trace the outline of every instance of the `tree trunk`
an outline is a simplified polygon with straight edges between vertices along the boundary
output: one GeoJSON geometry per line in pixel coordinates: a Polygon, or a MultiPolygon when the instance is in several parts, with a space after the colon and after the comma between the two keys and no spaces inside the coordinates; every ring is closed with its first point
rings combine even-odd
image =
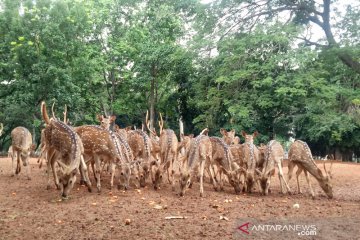
{"type": "Polygon", "coordinates": [[[340,149],[338,148],[340,147],[336,147],[335,152],[335,159],[338,160],[342,161],[342,154],[340,149]]]}
{"type": "Polygon", "coordinates": [[[157,73],[155,64],[154,66],[153,64],[151,71],[151,82],[150,97],[150,101],[149,106],[150,104],[150,129],[153,130],[154,128],[155,110],[155,95],[156,77],[157,73]]]}

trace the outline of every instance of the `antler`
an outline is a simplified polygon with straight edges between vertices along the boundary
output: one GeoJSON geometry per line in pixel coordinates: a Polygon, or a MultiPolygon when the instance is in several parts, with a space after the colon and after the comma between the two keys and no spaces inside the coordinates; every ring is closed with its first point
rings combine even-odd
{"type": "Polygon", "coordinates": [[[67,123],[67,105],[65,104],[64,112],[63,113],[64,117],[63,121],[66,125],[67,123]]]}
{"type": "Polygon", "coordinates": [[[57,120],[55,116],[54,109],[55,102],[53,102],[51,110],[52,110],[52,116],[54,120],[57,120]]]}
{"type": "Polygon", "coordinates": [[[149,119],[148,112],[147,110],[146,115],[146,124],[147,128],[150,132],[152,134],[155,136],[157,136],[156,132],[150,128],[150,123],[148,117],[149,119]]]}
{"type": "Polygon", "coordinates": [[[207,128],[203,129],[199,135],[208,135],[209,130],[210,129],[207,128]]]}
{"type": "Polygon", "coordinates": [[[160,134],[161,134],[163,130],[163,126],[164,124],[161,112],[159,112],[160,116],[159,126],[160,128],[160,134]]]}

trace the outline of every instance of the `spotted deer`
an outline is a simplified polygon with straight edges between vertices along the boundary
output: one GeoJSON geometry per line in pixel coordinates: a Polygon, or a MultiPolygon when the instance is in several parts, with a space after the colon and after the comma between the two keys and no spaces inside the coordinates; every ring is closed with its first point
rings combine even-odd
{"type": "Polygon", "coordinates": [[[260,186],[263,194],[268,196],[270,185],[270,181],[271,177],[275,172],[276,166],[278,170],[278,175],[280,183],[281,192],[285,195],[286,191],[291,191],[283,175],[282,166],[284,155],[284,150],[281,144],[275,140],[271,140],[265,147],[264,150],[265,154],[264,159],[264,165],[262,171],[255,169],[259,175],[260,181],[260,186]]]}
{"type": "Polygon", "coordinates": [[[117,161],[110,161],[111,177],[111,188],[113,185],[116,168],[119,170],[119,182],[118,189],[122,186],[126,189],[128,189],[130,184],[130,179],[132,172],[132,164],[130,163],[132,160],[132,154],[129,146],[126,140],[119,134],[115,131],[110,130],[110,126],[115,122],[116,116],[110,116],[96,115],[100,123],[100,127],[105,130],[109,132],[116,149],[116,151],[120,158],[120,161],[116,162],[117,161]]]}
{"type": "Polygon", "coordinates": [[[44,131],[44,135],[47,154],[48,180],[47,188],[50,189],[50,175],[52,170],[56,187],[61,190],[61,194],[62,198],[66,199],[73,187],[76,180],[76,176],[80,167],[80,169],[85,177],[85,181],[90,192],[91,192],[91,183],[88,177],[86,165],[82,155],[84,151],[83,144],[80,138],[73,129],[64,123],[53,118],[50,119],[47,113],[45,101],[41,103],[41,109],[42,117],[46,124],[44,131]],[[55,163],[59,163],[61,175],[59,180],[55,167],[55,163]]]}
{"type": "Polygon", "coordinates": [[[209,137],[212,145],[212,158],[213,162],[217,167],[219,171],[220,175],[220,189],[223,190],[222,173],[224,172],[228,179],[230,184],[231,184],[237,194],[241,192],[239,174],[241,170],[237,163],[234,162],[232,153],[230,148],[223,139],[216,137],[209,137]]]}
{"type": "Polygon", "coordinates": [[[296,140],[291,146],[289,152],[288,159],[289,157],[288,172],[288,183],[291,178],[294,167],[297,166],[298,168],[296,175],[297,180],[298,192],[301,193],[299,182],[299,176],[303,170],[312,196],[314,199],[315,195],[311,185],[310,180],[308,176],[308,171],[317,180],[320,186],[329,198],[333,198],[333,194],[332,185],[330,181],[332,177],[331,171],[332,169],[332,163],[328,172],[326,168],[324,161],[324,166],[325,176],[323,173],[318,167],[313,159],[310,148],[308,147],[307,143],[300,140],[296,140]]]}
{"type": "Polygon", "coordinates": [[[178,156],[181,155],[181,157],[178,157],[179,172],[181,172],[182,167],[185,165],[187,159],[186,156],[190,148],[192,139],[194,138],[194,135],[192,134],[188,135],[180,134],[180,138],[181,140],[178,145],[178,156]]]}
{"type": "Polygon", "coordinates": [[[152,182],[154,182],[153,174],[150,168],[150,164],[154,158],[152,154],[152,143],[148,135],[144,131],[140,130],[132,130],[127,132],[127,137],[128,143],[132,151],[133,155],[135,161],[138,162],[137,166],[139,178],[139,183],[141,187],[145,187],[147,178],[148,178],[150,174],[152,182]]]}
{"type": "Polygon", "coordinates": [[[36,147],[32,144],[32,136],[29,130],[24,127],[17,127],[12,130],[11,134],[12,144],[12,149],[13,153],[12,158],[12,176],[19,174],[21,170],[21,166],[20,159],[25,167],[27,167],[27,177],[29,181],[31,179],[30,174],[30,167],[29,160],[31,151],[36,147]],[[15,157],[17,162],[16,167],[16,169],[14,165],[15,159],[15,157]]]}
{"type": "Polygon", "coordinates": [[[245,177],[246,179],[246,188],[247,192],[251,193],[255,183],[256,183],[256,175],[255,170],[256,168],[259,164],[259,152],[258,148],[254,145],[253,141],[254,139],[258,134],[256,130],[252,135],[248,135],[245,131],[242,131],[242,135],[245,139],[244,147],[243,148],[244,158],[246,169],[245,177]]]}
{"type": "Polygon", "coordinates": [[[161,183],[163,179],[163,172],[167,171],[168,180],[172,187],[173,192],[175,190],[174,175],[175,171],[174,170],[174,162],[177,162],[178,154],[178,140],[176,135],[174,131],[170,129],[163,129],[163,121],[161,113],[160,114],[161,121],[159,122],[160,130],[160,137],[159,141],[160,145],[160,164],[155,161],[152,162],[156,167],[154,175],[154,188],[155,190],[159,188],[161,183]]]}
{"type": "Polygon", "coordinates": [[[222,135],[222,137],[225,143],[228,145],[234,144],[235,138],[235,129],[233,129],[230,131],[229,132],[227,131],[223,128],[222,129],[221,127],[220,132],[222,135]]]}
{"type": "MultiPolygon", "coordinates": [[[[113,163],[121,163],[121,157],[119,151],[119,146],[117,146],[117,142],[113,140],[113,138],[108,130],[106,130],[101,127],[94,125],[86,125],[74,128],[75,132],[79,135],[83,143],[84,147],[84,157],[87,162],[94,161],[95,165],[95,172],[98,192],[101,192],[101,185],[100,181],[101,169],[101,160],[111,165],[113,163]]],[[[114,187],[113,186],[113,177],[114,172],[113,171],[110,184],[110,188],[114,187]]]]}
{"type": "MultiPolygon", "coordinates": [[[[203,183],[203,179],[204,171],[205,167],[209,168],[212,161],[212,149],[211,142],[209,137],[205,135],[200,135],[195,138],[191,140],[190,148],[185,157],[187,160],[185,166],[184,165],[180,174],[180,196],[184,196],[186,189],[190,186],[191,182],[191,178],[195,171],[199,172],[200,184],[200,196],[202,197],[204,196],[203,183]]],[[[212,182],[216,182],[215,181],[211,168],[208,170],[211,174],[212,182]]]]}

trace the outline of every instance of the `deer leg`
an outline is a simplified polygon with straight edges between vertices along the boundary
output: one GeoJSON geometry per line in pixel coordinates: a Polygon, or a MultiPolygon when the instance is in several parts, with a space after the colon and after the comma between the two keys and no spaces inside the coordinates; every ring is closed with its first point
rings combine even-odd
{"type": "Polygon", "coordinates": [[[21,169],[20,161],[20,157],[21,153],[19,152],[18,151],[17,158],[17,162],[16,169],[15,173],[16,175],[20,173],[21,169]]]}
{"type": "Polygon", "coordinates": [[[17,154],[19,153],[15,154],[15,150],[12,156],[12,170],[10,171],[12,171],[11,175],[12,177],[15,176],[15,172],[16,170],[14,165],[15,159],[15,155],[19,155],[17,154]]]}
{"type": "Polygon", "coordinates": [[[91,186],[91,182],[89,178],[87,167],[87,166],[83,157],[84,156],[81,156],[80,167],[81,178],[87,187],[89,192],[93,191],[92,190],[91,186]]]}
{"type": "Polygon", "coordinates": [[[218,169],[219,175],[219,183],[220,191],[224,191],[223,175],[223,172],[220,168],[218,169]]]}
{"type": "Polygon", "coordinates": [[[26,169],[27,173],[27,179],[30,180],[31,180],[30,173],[31,168],[30,165],[30,161],[29,160],[30,156],[28,156],[27,159],[28,163],[27,164],[27,171],[26,169]]]}
{"type": "Polygon", "coordinates": [[[96,155],[94,158],[95,162],[95,172],[97,185],[98,193],[102,192],[101,191],[100,174],[101,176],[101,162],[99,156],[96,155]]]}
{"type": "Polygon", "coordinates": [[[283,194],[287,193],[282,190],[284,190],[283,188],[284,186],[282,185],[285,185],[286,188],[289,193],[291,192],[290,188],[288,184],[285,179],[282,169],[282,164],[280,163],[282,162],[278,163],[278,172],[279,178],[281,185],[281,190],[283,194]]]}
{"type": "Polygon", "coordinates": [[[213,185],[215,191],[218,191],[218,188],[217,183],[214,177],[215,172],[214,174],[212,166],[213,165],[209,165],[208,167],[208,171],[210,175],[211,181],[213,185]]]}
{"type": "Polygon", "coordinates": [[[200,166],[200,197],[203,197],[204,195],[203,183],[203,179],[205,164],[205,160],[204,158],[201,162],[199,168],[200,166]]]}
{"type": "Polygon", "coordinates": [[[56,160],[55,155],[51,161],[51,166],[53,174],[55,184],[57,189],[60,190],[59,180],[57,174],[55,167],[56,160]]]}
{"type": "Polygon", "coordinates": [[[95,161],[93,158],[90,162],[91,166],[95,181],[97,182],[97,179],[95,165],[95,161]]]}
{"type": "MultiPolygon", "coordinates": [[[[109,163],[111,174],[110,186],[110,190],[112,189],[114,180],[115,172],[116,165],[115,164],[111,162],[112,163],[109,163]]],[[[120,181],[120,176],[119,178],[119,183],[120,181]]],[[[105,166],[105,163],[104,164],[105,166]]]]}
{"type": "Polygon", "coordinates": [[[310,192],[313,199],[315,198],[315,195],[313,190],[311,184],[308,174],[308,173],[305,169],[304,171],[304,175],[305,173],[306,180],[310,189],[310,192]]]}
{"type": "Polygon", "coordinates": [[[51,172],[52,170],[51,165],[52,157],[51,155],[48,159],[47,164],[47,179],[48,177],[47,182],[47,189],[48,191],[51,187],[51,172]]]}
{"type": "Polygon", "coordinates": [[[301,194],[302,193],[300,187],[299,180],[299,176],[301,173],[303,169],[299,166],[298,165],[298,169],[296,173],[297,183],[298,189],[298,193],[301,194]]]}

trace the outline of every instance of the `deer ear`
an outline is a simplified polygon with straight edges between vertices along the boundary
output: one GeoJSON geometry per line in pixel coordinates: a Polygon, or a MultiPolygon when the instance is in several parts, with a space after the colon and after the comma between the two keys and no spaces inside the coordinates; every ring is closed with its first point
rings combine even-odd
{"type": "Polygon", "coordinates": [[[258,131],[255,131],[253,134],[253,138],[254,138],[258,135],[259,135],[258,131]]]}
{"type": "Polygon", "coordinates": [[[110,118],[110,122],[113,123],[111,122],[115,122],[116,118],[115,114],[114,116],[113,114],[110,118]]]}
{"type": "Polygon", "coordinates": [[[189,137],[192,138],[194,137],[194,134],[190,134],[189,137]]]}
{"type": "Polygon", "coordinates": [[[96,116],[99,122],[100,120],[100,123],[103,119],[103,115],[96,114],[98,115],[96,116]]]}
{"type": "Polygon", "coordinates": [[[235,129],[233,129],[229,132],[234,136],[235,136],[235,129]]]}
{"type": "Polygon", "coordinates": [[[241,133],[241,135],[245,138],[247,134],[246,133],[246,132],[242,130],[241,133]]]}
{"type": "Polygon", "coordinates": [[[222,129],[221,127],[220,132],[223,136],[226,136],[227,135],[227,131],[223,128],[222,129]]]}
{"type": "Polygon", "coordinates": [[[133,126],[128,126],[124,129],[127,131],[130,131],[132,127],[133,126]]]}

